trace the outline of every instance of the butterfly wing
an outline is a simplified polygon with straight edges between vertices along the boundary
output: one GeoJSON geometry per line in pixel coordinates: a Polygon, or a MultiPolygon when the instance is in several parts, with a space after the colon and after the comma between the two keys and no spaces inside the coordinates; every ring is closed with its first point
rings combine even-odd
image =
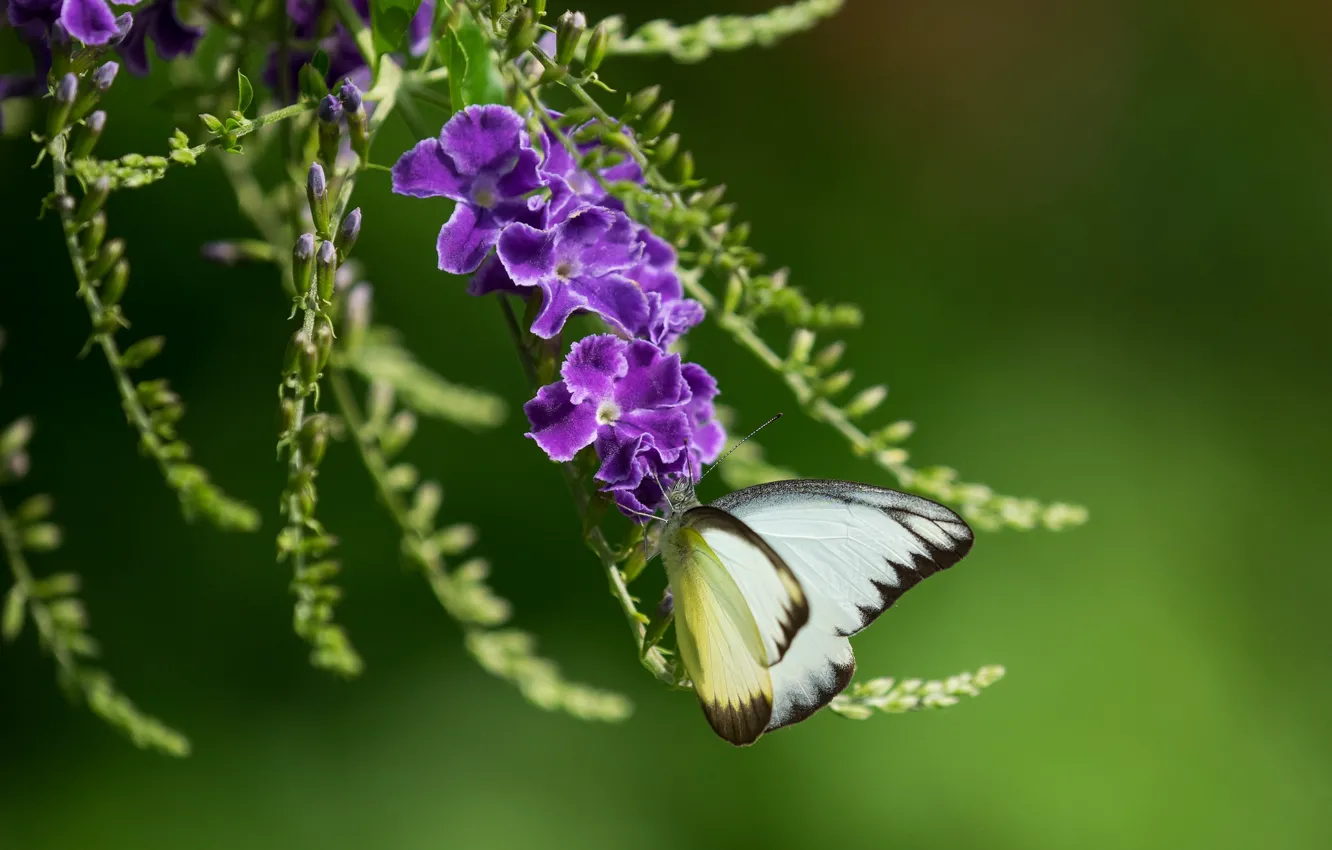
{"type": "Polygon", "coordinates": [[[772,708],[772,691],[767,652],[757,624],[745,598],[734,579],[699,531],[683,524],[664,543],[663,552],[674,597],[676,634],[679,652],[708,721],[719,736],[736,745],[752,744],[769,726],[772,708]]]}
{"type": "Polygon", "coordinates": [[[969,551],[973,538],[969,526],[951,510],[916,496],[863,484],[825,480],[788,480],[755,486],[731,493],[713,504],[754,530],[785,563],[803,588],[809,611],[807,626],[795,635],[783,656],[769,669],[774,703],[767,728],[776,728],[805,719],[826,704],[850,682],[855,663],[847,637],[866,627],[911,587],[928,576],[957,562],[969,551]]]}

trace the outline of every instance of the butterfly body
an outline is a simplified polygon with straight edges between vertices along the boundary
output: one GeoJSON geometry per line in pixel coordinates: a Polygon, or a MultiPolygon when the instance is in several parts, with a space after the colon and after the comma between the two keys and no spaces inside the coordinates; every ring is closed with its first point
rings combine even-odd
{"type": "Polygon", "coordinates": [[[698,502],[691,481],[678,482],[667,494],[670,510],[661,538],[661,550],[674,600],[677,641],[680,656],[709,722],[718,735],[736,745],[749,745],[766,731],[803,720],[825,705],[850,682],[856,664],[847,638],[865,627],[909,588],[932,573],[956,563],[971,548],[972,532],[955,513],[935,503],[897,491],[848,482],[820,480],[780,481],[739,490],[707,506],[698,502]]]}

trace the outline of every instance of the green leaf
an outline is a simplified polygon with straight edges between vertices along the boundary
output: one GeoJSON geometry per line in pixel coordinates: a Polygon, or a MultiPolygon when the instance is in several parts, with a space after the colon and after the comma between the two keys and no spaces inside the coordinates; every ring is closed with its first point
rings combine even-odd
{"type": "Polygon", "coordinates": [[[330,68],[330,59],[326,52],[322,49],[317,49],[311,58],[310,63],[317,71],[322,81],[326,79],[330,68]]]}
{"type": "Polygon", "coordinates": [[[448,81],[451,113],[459,111],[466,106],[464,82],[466,78],[468,64],[466,54],[453,29],[448,28],[438,42],[443,61],[448,70],[448,81]]]}
{"type": "Polygon", "coordinates": [[[505,101],[505,89],[496,56],[491,49],[489,40],[471,16],[464,16],[455,35],[467,58],[467,68],[463,84],[465,105],[500,103],[505,101]]]}
{"type": "Polygon", "coordinates": [[[217,134],[222,134],[224,127],[222,121],[215,116],[207,113],[203,113],[198,115],[210,133],[217,134]]]}
{"type": "Polygon", "coordinates": [[[298,84],[301,97],[308,101],[317,102],[327,95],[329,91],[324,75],[313,62],[304,64],[298,73],[298,84]]]}
{"type": "Polygon", "coordinates": [[[372,35],[376,55],[394,52],[402,46],[411,21],[422,0],[371,0],[370,6],[372,35]]]}
{"type": "Polygon", "coordinates": [[[248,110],[253,98],[253,89],[252,85],[246,76],[238,70],[238,102],[237,111],[243,114],[248,110]]]}

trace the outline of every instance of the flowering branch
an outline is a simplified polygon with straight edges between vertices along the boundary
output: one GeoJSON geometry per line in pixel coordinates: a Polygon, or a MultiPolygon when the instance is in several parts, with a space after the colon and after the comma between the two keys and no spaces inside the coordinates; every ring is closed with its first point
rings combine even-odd
{"type": "Polygon", "coordinates": [[[812,28],[841,9],[845,0],[803,0],[751,16],[708,16],[692,24],[680,26],[665,20],[650,21],[640,26],[631,34],[625,35],[623,17],[614,16],[603,21],[610,35],[606,55],[639,56],[668,55],[677,62],[690,63],[704,60],[714,51],[735,51],[755,45],[770,47],[782,39],[812,28]]]}
{"type": "Polygon", "coordinates": [[[67,135],[60,132],[50,143],[55,203],[78,288],[94,329],[88,343],[96,342],[104,353],[128,421],[138,431],[140,450],[154,459],[169,486],[177,493],[186,519],[201,515],[223,530],[253,531],[259,525],[259,515],[251,507],[229,497],[209,481],[206,471],[187,462],[189,447],[175,436],[175,424],[184,412],[179,397],[167,389],[166,381],[146,381],[135,385],[128,374],[161,352],[163,337],[147,337],[123,352],[114,338],[115,330],[128,325],[118,305],[129,275],[123,240],[116,239],[103,243],[107,218],[99,209],[111,187],[106,183],[94,184],[84,196],[84,204],[77,209],[67,194],[67,135]]]}
{"type": "MultiPolygon", "coordinates": [[[[188,755],[190,746],[188,739],[142,711],[116,689],[110,675],[80,660],[98,655],[98,645],[87,632],[88,619],[84,604],[76,597],[80,583],[77,575],[66,573],[36,579],[27,562],[26,552],[47,552],[60,546],[61,529],[48,520],[54,504],[49,496],[39,495],[28,498],[12,514],[0,500],[0,544],[14,581],[5,597],[0,620],[0,634],[6,643],[16,640],[29,616],[36,627],[40,644],[56,661],[60,681],[68,691],[80,695],[94,713],[129,737],[136,745],[176,756],[188,755]]],[[[32,433],[31,420],[21,418],[0,434],[0,484],[23,477],[28,469],[27,443],[32,433]]]]}
{"type": "Polygon", "coordinates": [[[844,692],[833,698],[829,706],[830,710],[848,719],[862,720],[871,717],[875,710],[888,714],[898,714],[925,709],[937,709],[956,705],[962,697],[975,697],[1002,678],[1006,671],[1001,665],[981,667],[975,674],[966,672],[940,680],[905,679],[899,682],[892,678],[878,678],[853,684],[844,692]]]}

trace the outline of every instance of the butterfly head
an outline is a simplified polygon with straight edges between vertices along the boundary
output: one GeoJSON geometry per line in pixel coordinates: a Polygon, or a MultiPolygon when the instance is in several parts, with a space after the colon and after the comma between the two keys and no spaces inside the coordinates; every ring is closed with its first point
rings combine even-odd
{"type": "Polygon", "coordinates": [[[667,500],[672,514],[680,513],[699,504],[695,493],[694,482],[690,476],[686,475],[674,481],[666,492],[667,500]]]}

